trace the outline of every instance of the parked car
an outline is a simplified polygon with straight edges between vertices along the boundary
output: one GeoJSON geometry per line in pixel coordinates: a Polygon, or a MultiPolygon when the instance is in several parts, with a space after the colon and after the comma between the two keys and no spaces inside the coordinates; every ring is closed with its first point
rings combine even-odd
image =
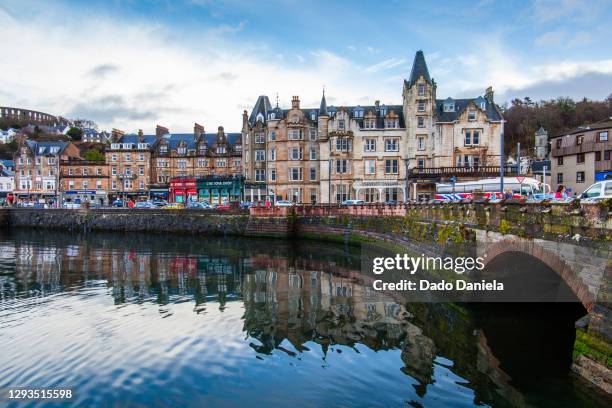
{"type": "Polygon", "coordinates": [[[612,198],[612,180],[607,180],[598,182],[592,185],[583,192],[580,196],[581,202],[595,202],[603,200],[612,198]]]}
{"type": "Polygon", "coordinates": [[[228,210],[230,209],[230,205],[227,203],[222,203],[224,204],[219,204],[214,206],[213,208],[217,210],[228,210]]]}
{"type": "Polygon", "coordinates": [[[185,208],[184,204],[182,203],[171,203],[163,207],[165,209],[181,209],[185,208]]]}
{"type": "Polygon", "coordinates": [[[206,202],[190,201],[192,202],[188,202],[186,208],[191,209],[212,209],[213,207],[209,204],[206,202]]]}
{"type": "Polygon", "coordinates": [[[345,206],[359,205],[363,205],[365,201],[361,200],[354,199],[350,199],[348,200],[344,200],[341,204],[345,206]]]}
{"type": "Polygon", "coordinates": [[[113,201],[111,205],[113,206],[111,207],[116,207],[120,208],[125,207],[125,204],[123,200],[117,199],[113,201]]]}
{"type": "Polygon", "coordinates": [[[140,201],[135,204],[134,208],[143,209],[152,209],[157,208],[152,202],[146,201],[140,201]]]}
{"type": "Polygon", "coordinates": [[[256,204],[252,202],[241,202],[240,204],[240,208],[243,209],[247,209],[252,207],[256,204]]]}
{"type": "Polygon", "coordinates": [[[286,200],[278,200],[280,201],[276,201],[275,205],[279,207],[287,207],[294,206],[294,203],[290,201],[286,200]]]}
{"type": "Polygon", "coordinates": [[[150,202],[157,207],[164,207],[169,204],[168,203],[166,200],[159,199],[154,199],[150,202]]]}

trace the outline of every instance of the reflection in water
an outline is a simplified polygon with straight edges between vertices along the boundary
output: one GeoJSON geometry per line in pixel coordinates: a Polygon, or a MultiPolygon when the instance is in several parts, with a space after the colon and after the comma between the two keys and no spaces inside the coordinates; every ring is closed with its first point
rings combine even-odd
{"type": "Polygon", "coordinates": [[[136,406],[210,406],[221,405],[284,406],[290,400],[295,406],[400,406],[408,404],[430,406],[472,406],[476,405],[513,406],[529,405],[533,401],[575,405],[596,403],[564,375],[560,392],[521,391],[500,364],[487,341],[481,312],[475,321],[468,310],[453,305],[411,304],[393,294],[378,293],[359,281],[360,257],[359,249],[310,242],[290,243],[274,241],[98,234],[81,237],[58,233],[22,232],[2,238],[0,255],[0,338],[5,352],[0,355],[0,387],[19,386],[72,387],[75,391],[75,402],[83,406],[101,405],[136,406]]]}

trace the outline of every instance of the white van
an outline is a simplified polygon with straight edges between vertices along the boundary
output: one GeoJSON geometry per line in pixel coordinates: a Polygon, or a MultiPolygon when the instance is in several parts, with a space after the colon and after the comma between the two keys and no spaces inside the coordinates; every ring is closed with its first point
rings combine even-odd
{"type": "Polygon", "coordinates": [[[592,185],[581,194],[580,198],[582,202],[595,202],[600,201],[606,199],[612,198],[612,180],[604,180],[596,183],[592,185]]]}

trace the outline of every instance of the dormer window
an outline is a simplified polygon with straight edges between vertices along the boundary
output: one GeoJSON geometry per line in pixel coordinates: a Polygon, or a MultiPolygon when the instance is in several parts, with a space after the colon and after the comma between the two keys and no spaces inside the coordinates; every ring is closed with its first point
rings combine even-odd
{"type": "Polygon", "coordinates": [[[199,151],[200,155],[202,155],[206,153],[206,145],[203,144],[199,146],[199,151]]]}
{"type": "Polygon", "coordinates": [[[268,116],[269,120],[274,120],[275,118],[275,113],[273,112],[271,113],[269,113],[268,116]]]}
{"type": "Polygon", "coordinates": [[[217,154],[225,154],[226,152],[226,148],[222,146],[219,147],[218,146],[216,150],[217,154]]]}
{"type": "Polygon", "coordinates": [[[485,110],[486,108],[486,102],[484,101],[483,100],[480,104],[480,106],[481,110],[485,110]]]}
{"type": "Polygon", "coordinates": [[[263,114],[259,113],[256,117],[256,121],[258,122],[262,122],[264,121],[264,117],[263,114]]]}
{"type": "Polygon", "coordinates": [[[39,147],[38,152],[38,154],[44,154],[44,152],[45,148],[43,147],[39,147]]]}
{"type": "Polygon", "coordinates": [[[357,118],[363,118],[364,114],[364,113],[363,109],[359,108],[354,111],[354,117],[357,118]]]}
{"type": "Polygon", "coordinates": [[[444,105],[444,109],[443,107],[444,112],[454,112],[455,109],[454,102],[445,102],[444,105]]]}
{"type": "Polygon", "coordinates": [[[396,119],[386,119],[385,122],[385,128],[398,128],[398,120],[396,119]]]}
{"type": "Polygon", "coordinates": [[[374,119],[365,119],[364,122],[364,128],[367,129],[375,129],[376,127],[376,120],[374,119]]]}
{"type": "Polygon", "coordinates": [[[315,121],[316,119],[316,114],[315,112],[311,112],[310,117],[312,121],[315,121]]]}
{"type": "Polygon", "coordinates": [[[387,112],[387,108],[383,105],[381,108],[380,112],[381,114],[381,116],[385,116],[387,112]]]}
{"type": "Polygon", "coordinates": [[[163,144],[161,146],[160,144],[159,150],[160,154],[166,154],[168,150],[167,145],[163,144]]]}
{"type": "Polygon", "coordinates": [[[343,119],[339,119],[337,123],[337,128],[340,130],[344,130],[345,128],[345,120],[343,119]]]}
{"type": "Polygon", "coordinates": [[[184,146],[180,146],[182,147],[178,147],[178,154],[185,155],[187,151],[187,148],[184,146]]]}

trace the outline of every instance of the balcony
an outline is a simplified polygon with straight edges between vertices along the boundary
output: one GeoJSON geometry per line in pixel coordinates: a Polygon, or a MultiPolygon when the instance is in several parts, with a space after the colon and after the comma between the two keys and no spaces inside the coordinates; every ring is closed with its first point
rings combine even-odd
{"type": "MultiPolygon", "coordinates": [[[[499,177],[501,166],[459,166],[457,167],[417,168],[413,168],[409,170],[408,179],[414,179],[425,180],[433,182],[445,181],[449,181],[452,176],[454,176],[458,179],[467,178],[486,178],[499,177]]],[[[504,169],[505,176],[517,176],[517,166],[506,165],[504,169]]]]}

